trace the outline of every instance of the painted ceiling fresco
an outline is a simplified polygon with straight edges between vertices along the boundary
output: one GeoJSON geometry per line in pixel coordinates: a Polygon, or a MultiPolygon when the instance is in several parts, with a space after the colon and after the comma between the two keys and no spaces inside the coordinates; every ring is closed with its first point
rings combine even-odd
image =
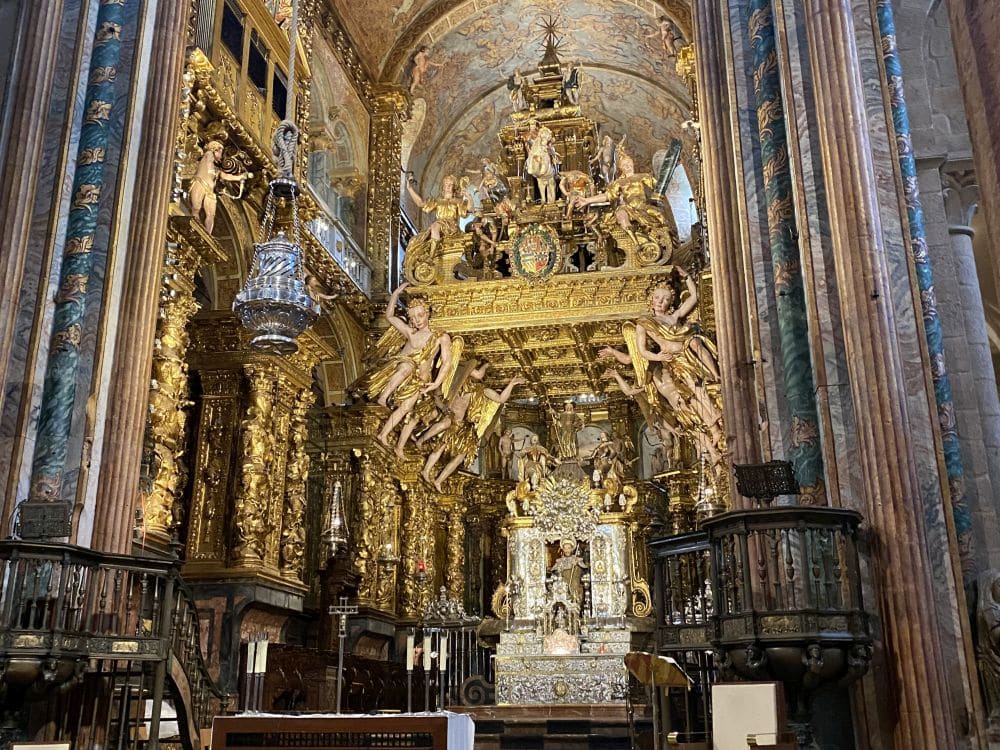
{"type": "Polygon", "coordinates": [[[674,60],[667,55],[659,41],[654,18],[630,4],[605,0],[599,2],[576,0],[521,0],[501,6],[495,6],[469,18],[428,49],[428,67],[425,75],[413,81],[412,62],[404,75],[404,82],[411,87],[413,96],[425,99],[428,104],[423,133],[434,133],[439,126],[446,127],[475,100],[499,85],[517,68],[523,71],[533,70],[542,56],[539,20],[550,14],[556,15],[564,32],[559,53],[563,61],[610,67],[658,82],[684,96],[686,90],[674,72],[674,60]],[[595,10],[602,5],[612,6],[615,12],[595,10]]]}
{"type": "MultiPolygon", "coordinates": [[[[433,195],[445,174],[475,167],[478,156],[496,153],[496,134],[511,112],[505,79],[516,69],[532,75],[542,55],[540,20],[550,16],[558,17],[561,34],[560,58],[566,63],[581,62],[584,73],[580,96],[583,113],[595,120],[601,129],[617,137],[628,133],[630,149],[641,168],[648,169],[654,153],[668,145],[672,137],[684,137],[680,125],[689,117],[688,88],[675,71],[675,59],[664,47],[655,15],[631,2],[616,0],[518,0],[499,6],[491,4],[471,14],[427,48],[427,70],[415,80],[409,70],[404,71],[403,84],[410,87],[422,119],[407,166],[415,172],[423,190],[433,195]]],[[[672,27],[682,42],[679,29],[672,27]]]]}
{"type": "Polygon", "coordinates": [[[397,37],[420,12],[433,4],[435,0],[333,0],[335,5],[351,37],[355,41],[359,53],[369,70],[376,74],[380,69],[382,60],[393,45],[397,37]]]}
{"type": "Polygon", "coordinates": [[[663,17],[670,19],[668,36],[679,46],[685,44],[690,12],[687,0],[332,0],[366,63],[377,79],[396,81],[411,91],[414,117],[404,130],[405,163],[416,175],[422,192],[434,196],[444,174],[475,168],[479,156],[497,153],[497,130],[507,122],[511,109],[505,81],[515,69],[532,76],[542,55],[542,18],[558,18],[560,33],[559,55],[564,63],[580,63],[585,74],[581,90],[582,111],[617,138],[627,133],[630,150],[641,169],[649,169],[653,153],[666,147],[674,136],[685,140],[684,161],[690,158],[691,144],[680,126],[689,116],[688,89],[675,70],[674,48],[665,44],[663,17]],[[426,46],[420,70],[414,75],[414,57],[426,46]]]}
{"type": "Polygon", "coordinates": [[[313,68],[312,116],[314,129],[329,131],[332,136],[333,126],[338,122],[342,123],[350,136],[353,167],[363,174],[368,170],[368,145],[369,115],[366,108],[329,45],[322,38],[315,41],[312,64],[313,68]]]}

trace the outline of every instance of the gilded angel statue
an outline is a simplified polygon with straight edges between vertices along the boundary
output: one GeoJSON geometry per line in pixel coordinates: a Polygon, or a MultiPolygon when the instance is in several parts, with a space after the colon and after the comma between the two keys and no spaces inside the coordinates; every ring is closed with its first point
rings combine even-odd
{"type": "Polygon", "coordinates": [[[253,178],[253,173],[244,171],[231,171],[237,162],[231,159],[224,162],[223,156],[224,146],[220,140],[211,140],[205,145],[204,152],[196,168],[189,187],[189,201],[192,213],[197,218],[202,217],[203,226],[210,236],[213,232],[218,200],[216,192],[220,182],[239,182],[240,192],[237,197],[241,197],[245,181],[253,178]]]}
{"type": "Polygon", "coordinates": [[[609,202],[614,210],[605,218],[605,229],[609,231],[619,227],[633,243],[641,263],[646,264],[661,262],[667,258],[679,241],[678,231],[671,212],[658,205],[653,205],[649,200],[659,198],[654,192],[657,181],[651,173],[636,173],[634,159],[624,151],[624,146],[620,143],[616,149],[616,163],[617,175],[607,186],[604,192],[575,201],[575,208],[583,208],[594,203],[609,202]]]}
{"type": "Polygon", "coordinates": [[[714,343],[702,333],[697,325],[687,320],[697,305],[697,288],[693,279],[679,268],[678,273],[685,281],[688,296],[675,309],[676,293],[671,286],[657,286],[650,298],[650,314],[632,322],[625,323],[622,330],[626,345],[626,353],[606,346],[599,355],[632,366],[635,376],[635,385],[629,385],[615,371],[609,374],[626,394],[635,397],[649,424],[654,425],[660,422],[670,425],[675,422],[696,433],[704,453],[708,453],[713,464],[721,460],[725,442],[722,427],[721,406],[706,386],[719,381],[719,367],[714,343]]]}
{"type": "Polygon", "coordinates": [[[492,424],[501,406],[508,401],[515,387],[527,382],[522,376],[514,376],[500,394],[482,384],[489,364],[484,362],[470,371],[448,403],[446,412],[442,419],[430,427],[418,441],[418,445],[436,439],[438,444],[427,457],[421,475],[439,491],[443,492],[443,483],[464,464],[471,462],[478,450],[479,443],[492,424]],[[432,474],[439,461],[447,455],[449,461],[433,479],[432,474]]]}
{"type": "Polygon", "coordinates": [[[378,440],[388,447],[390,433],[414,410],[421,398],[435,391],[450,386],[461,349],[460,339],[454,342],[448,334],[435,330],[431,325],[431,309],[427,300],[418,296],[411,296],[408,301],[406,319],[397,316],[396,309],[400,295],[409,285],[404,283],[391,294],[384,314],[390,327],[377,343],[375,349],[375,364],[358,382],[354,388],[383,406],[394,408],[380,430],[378,440]]]}
{"type": "Polygon", "coordinates": [[[459,219],[467,214],[467,202],[466,197],[456,193],[457,181],[453,175],[448,175],[443,178],[440,198],[432,199],[425,199],[417,193],[413,186],[413,177],[409,177],[406,187],[411,199],[425,213],[434,214],[435,219],[428,229],[424,230],[411,240],[406,249],[404,260],[404,271],[408,280],[418,283],[426,283],[433,280],[440,252],[440,244],[442,240],[460,233],[459,219]]]}

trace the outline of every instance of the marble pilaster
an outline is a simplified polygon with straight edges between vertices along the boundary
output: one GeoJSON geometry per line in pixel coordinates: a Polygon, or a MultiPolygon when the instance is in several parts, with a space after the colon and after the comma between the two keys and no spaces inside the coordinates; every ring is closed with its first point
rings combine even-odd
{"type": "Polygon", "coordinates": [[[897,721],[892,730],[893,744],[899,749],[917,747],[956,748],[956,728],[947,692],[947,666],[940,641],[941,621],[936,609],[926,605],[935,598],[926,533],[917,498],[922,497],[907,414],[905,365],[896,324],[890,266],[876,189],[877,177],[871,151],[851,6],[848,0],[808,0],[804,5],[809,59],[816,92],[817,127],[822,148],[822,163],[827,182],[840,188],[826,194],[831,220],[832,249],[838,285],[845,307],[853,311],[843,319],[848,372],[857,413],[857,438],[862,458],[866,517],[879,541],[872,552],[881,575],[879,590],[885,640],[897,688],[897,721]]]}
{"type": "Polygon", "coordinates": [[[727,116],[729,85],[722,55],[716,53],[723,45],[719,3],[714,0],[695,0],[694,11],[696,76],[702,137],[703,179],[711,265],[720,369],[725,374],[722,379],[722,396],[727,443],[734,463],[755,463],[761,460],[759,419],[756,408],[757,402],[753,345],[750,334],[750,312],[746,291],[748,282],[742,260],[739,210],[736,202],[737,176],[730,146],[732,130],[727,116]]]}
{"type": "Polygon", "coordinates": [[[146,87],[139,162],[136,168],[136,184],[141,186],[143,199],[133,202],[115,348],[108,387],[115,395],[108,405],[100,476],[97,487],[93,547],[119,553],[126,552],[130,542],[132,519],[132,499],[136,496],[142,459],[142,437],[145,426],[150,372],[152,367],[157,313],[173,179],[175,146],[188,25],[192,5],[186,2],[158,3],[155,21],[156,32],[153,42],[146,87]]]}

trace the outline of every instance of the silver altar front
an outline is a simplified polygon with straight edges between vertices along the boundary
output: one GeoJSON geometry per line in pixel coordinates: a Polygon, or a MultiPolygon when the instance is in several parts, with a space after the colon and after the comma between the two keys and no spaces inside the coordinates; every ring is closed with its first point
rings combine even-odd
{"type": "Polygon", "coordinates": [[[507,497],[508,579],[501,614],[504,620],[496,660],[496,696],[499,705],[549,704],[624,703],[627,681],[623,658],[630,650],[637,619],[649,616],[651,608],[644,549],[635,519],[636,493],[631,485],[605,485],[594,490],[589,480],[564,475],[547,478],[534,490],[524,481],[507,497]]]}

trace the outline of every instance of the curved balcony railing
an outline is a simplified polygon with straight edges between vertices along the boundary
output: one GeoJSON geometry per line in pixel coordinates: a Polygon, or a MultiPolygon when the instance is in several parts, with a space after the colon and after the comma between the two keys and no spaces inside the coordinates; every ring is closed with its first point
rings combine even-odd
{"type": "MultiPolygon", "coordinates": [[[[61,694],[84,684],[87,673],[125,674],[124,690],[105,690],[103,699],[108,705],[107,716],[117,716],[119,730],[103,732],[125,738],[139,734],[139,726],[156,734],[162,697],[173,698],[182,736],[191,743],[223,707],[224,696],[213,681],[201,653],[197,610],[191,593],[180,580],[177,560],[107,554],[66,544],[5,540],[0,545],[0,677],[7,686],[7,701],[47,701],[51,690],[61,694]],[[134,716],[134,705],[151,699],[151,715],[134,716]],[[115,700],[129,704],[111,707],[115,700]]],[[[79,721],[51,721],[73,735],[48,738],[75,741],[87,717],[81,716],[79,721]]]]}
{"type": "Polygon", "coordinates": [[[338,219],[330,215],[324,214],[308,221],[307,226],[309,231],[364,295],[370,297],[372,290],[372,266],[351,234],[338,219]]]}

